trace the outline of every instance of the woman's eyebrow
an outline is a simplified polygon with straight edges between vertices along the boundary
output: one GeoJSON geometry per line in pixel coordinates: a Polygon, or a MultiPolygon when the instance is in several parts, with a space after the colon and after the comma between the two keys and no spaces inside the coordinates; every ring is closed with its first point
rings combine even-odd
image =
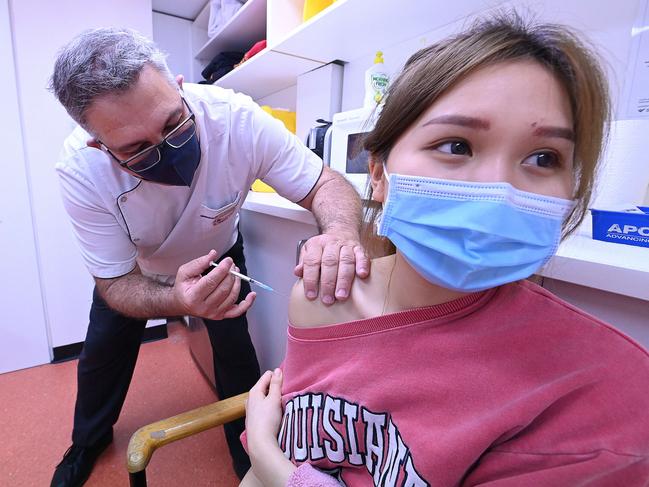
{"type": "Polygon", "coordinates": [[[575,136],[573,130],[567,128],[552,126],[542,126],[534,128],[533,135],[543,137],[552,137],[563,138],[573,142],[575,141],[575,136]]]}
{"type": "Polygon", "coordinates": [[[442,115],[431,119],[424,123],[423,126],[434,124],[446,124],[457,125],[470,128],[484,130],[489,130],[490,126],[488,121],[478,118],[461,115],[442,115]]]}
{"type": "MultiPolygon", "coordinates": [[[[489,122],[479,118],[461,115],[442,115],[431,119],[424,123],[423,126],[434,124],[448,124],[483,130],[489,130],[490,126],[489,122]]],[[[568,128],[553,126],[539,126],[534,129],[533,135],[541,137],[551,137],[564,138],[574,143],[575,137],[573,130],[568,128]]]]}

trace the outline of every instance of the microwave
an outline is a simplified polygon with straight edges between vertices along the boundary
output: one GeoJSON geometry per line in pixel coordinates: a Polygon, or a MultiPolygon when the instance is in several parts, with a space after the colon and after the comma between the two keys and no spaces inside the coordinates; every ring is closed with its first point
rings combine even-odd
{"type": "Polygon", "coordinates": [[[347,180],[352,184],[363,198],[367,193],[369,155],[362,146],[364,136],[373,129],[375,117],[375,110],[362,108],[338,113],[333,115],[331,130],[331,147],[329,151],[329,159],[328,163],[331,168],[344,175],[347,180]]]}

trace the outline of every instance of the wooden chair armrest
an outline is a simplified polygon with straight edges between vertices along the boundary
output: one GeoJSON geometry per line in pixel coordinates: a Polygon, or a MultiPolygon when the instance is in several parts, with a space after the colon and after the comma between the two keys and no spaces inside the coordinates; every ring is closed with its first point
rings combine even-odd
{"type": "Polygon", "coordinates": [[[136,431],[130,439],[127,451],[127,468],[130,473],[136,473],[144,470],[148,464],[155,450],[167,444],[245,416],[245,402],[248,396],[248,392],[225,399],[145,426],[136,431]]]}

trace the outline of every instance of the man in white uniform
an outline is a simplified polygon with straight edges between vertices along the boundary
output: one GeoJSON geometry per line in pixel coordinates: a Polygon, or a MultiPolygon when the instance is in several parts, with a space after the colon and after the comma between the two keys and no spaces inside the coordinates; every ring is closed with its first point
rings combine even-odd
{"type": "MultiPolygon", "coordinates": [[[[53,475],[52,486],[81,486],[89,476],[96,459],[112,440],[112,428],[120,413],[134,369],[144,326],[148,318],[191,315],[205,319],[214,353],[217,390],[221,399],[249,390],[259,376],[259,367],[247,328],[245,313],[254,302],[255,292],[228,272],[232,267],[246,273],[242,238],[238,231],[239,210],[253,181],[259,178],[273,186],[279,194],[313,211],[322,233],[308,241],[298,273],[304,275],[306,295],[314,300],[319,292],[325,304],[346,298],[354,275],[367,276],[370,264],[359,242],[360,200],[350,185],[328,168],[278,121],[266,114],[249,97],[211,86],[185,84],[169,72],[162,53],[149,40],[132,31],[120,29],[97,29],[78,36],[59,53],[51,82],[53,92],[79,126],[67,139],[57,169],[60,179],[64,204],[69,214],[84,260],[96,283],[87,335],[78,365],[78,389],[71,446],[53,475]],[[208,274],[211,261],[220,262],[208,274]]],[[[238,440],[244,421],[226,426],[226,436],[238,476],[244,475],[250,463],[238,440]]]]}

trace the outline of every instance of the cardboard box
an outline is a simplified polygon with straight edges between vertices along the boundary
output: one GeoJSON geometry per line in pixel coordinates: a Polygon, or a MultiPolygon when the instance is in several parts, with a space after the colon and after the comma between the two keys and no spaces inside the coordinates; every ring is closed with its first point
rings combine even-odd
{"type": "Polygon", "coordinates": [[[593,239],[615,243],[645,247],[649,247],[649,207],[637,206],[628,211],[615,211],[591,209],[593,227],[592,234],[593,239]]]}

